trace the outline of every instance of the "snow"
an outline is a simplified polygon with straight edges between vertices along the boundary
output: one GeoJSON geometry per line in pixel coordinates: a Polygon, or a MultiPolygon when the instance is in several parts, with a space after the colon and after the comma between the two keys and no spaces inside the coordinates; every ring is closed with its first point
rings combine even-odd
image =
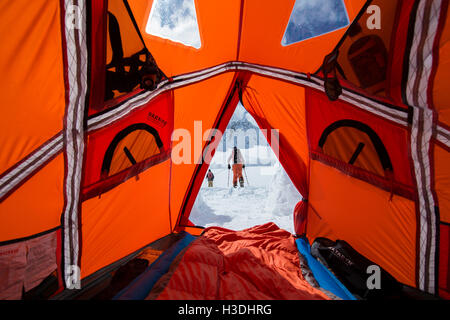
{"type": "MultiPolygon", "coordinates": [[[[303,198],[296,188],[292,183],[289,177],[282,167],[278,164],[277,170],[273,176],[269,189],[265,210],[273,216],[284,216],[288,213],[290,218],[292,218],[292,214],[295,207],[298,202],[303,198]]],[[[292,224],[292,219],[288,221],[292,224]]]]}
{"type": "MultiPolygon", "coordinates": [[[[190,219],[194,224],[205,227],[218,226],[234,230],[240,230],[268,222],[273,222],[281,228],[293,233],[293,210],[296,204],[301,200],[301,196],[280,164],[273,153],[271,157],[265,158],[275,163],[267,166],[255,165],[247,164],[244,173],[245,184],[243,188],[232,188],[232,172],[226,168],[226,160],[219,162],[215,156],[212,160],[211,169],[215,176],[214,188],[208,188],[206,178],[203,183],[190,215],[190,219]]],[[[256,153],[266,154],[267,146],[258,146],[247,150],[250,156],[245,159],[257,160],[256,153]]],[[[222,158],[228,154],[217,154],[222,158]]]]}

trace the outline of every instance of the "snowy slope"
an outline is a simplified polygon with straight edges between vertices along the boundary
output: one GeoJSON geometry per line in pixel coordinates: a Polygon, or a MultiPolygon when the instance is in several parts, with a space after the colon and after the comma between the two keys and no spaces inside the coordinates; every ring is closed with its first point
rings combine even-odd
{"type": "Polygon", "coordinates": [[[206,179],[204,182],[191,212],[190,219],[194,224],[206,227],[211,226],[220,226],[235,230],[240,230],[268,222],[274,222],[281,228],[293,233],[293,210],[296,204],[301,200],[301,196],[281,166],[256,166],[246,167],[247,177],[244,188],[232,188],[232,172],[228,177],[228,168],[211,168],[215,176],[214,187],[208,189],[206,179]]]}

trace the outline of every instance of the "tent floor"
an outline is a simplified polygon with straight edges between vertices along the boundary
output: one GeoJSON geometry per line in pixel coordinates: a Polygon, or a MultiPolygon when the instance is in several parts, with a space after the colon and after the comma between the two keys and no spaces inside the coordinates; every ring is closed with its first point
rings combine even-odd
{"type": "MultiPolygon", "coordinates": [[[[52,297],[51,300],[102,300],[109,299],[111,294],[105,293],[110,289],[114,274],[122,267],[128,264],[129,262],[138,257],[145,251],[150,249],[156,252],[163,252],[169,248],[180,239],[181,235],[177,233],[174,233],[157,240],[108,266],[94,273],[81,281],[81,289],[75,290],[66,289],[52,297]]],[[[130,282],[140,274],[134,274],[134,277],[130,278],[129,281],[130,282]]],[[[123,283],[126,285],[129,283],[123,283]]]]}

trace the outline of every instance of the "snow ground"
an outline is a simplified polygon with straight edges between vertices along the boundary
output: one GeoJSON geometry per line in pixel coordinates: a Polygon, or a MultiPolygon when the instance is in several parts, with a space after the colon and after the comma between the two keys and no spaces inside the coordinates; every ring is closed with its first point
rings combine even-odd
{"type": "Polygon", "coordinates": [[[296,204],[301,200],[301,196],[287,175],[269,146],[254,146],[253,148],[241,150],[247,163],[245,170],[248,177],[245,182],[244,188],[232,188],[232,171],[228,172],[226,165],[227,154],[223,152],[217,152],[212,160],[210,168],[215,175],[214,188],[208,188],[206,178],[204,181],[190,215],[190,219],[194,224],[205,227],[218,226],[235,230],[240,230],[268,222],[273,222],[281,228],[293,233],[293,210],[296,204]],[[268,165],[259,165],[266,162],[268,165]]]}

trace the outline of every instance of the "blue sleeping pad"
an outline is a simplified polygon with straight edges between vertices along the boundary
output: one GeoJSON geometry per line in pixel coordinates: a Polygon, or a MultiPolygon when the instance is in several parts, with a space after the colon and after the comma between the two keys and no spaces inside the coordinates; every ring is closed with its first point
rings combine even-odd
{"type": "Polygon", "coordinates": [[[299,251],[305,258],[314,276],[321,288],[329,291],[339,297],[345,300],[357,300],[345,286],[336,278],[334,274],[329,271],[321,262],[311,255],[311,249],[308,240],[305,238],[300,238],[296,240],[296,244],[299,251]]]}
{"type": "Polygon", "coordinates": [[[187,232],[182,232],[182,238],[179,240],[162,254],[140,275],[114,297],[113,300],[144,300],[152,289],[155,284],[162,276],[168,272],[171,264],[178,254],[192,242],[196,238],[187,232]]]}

